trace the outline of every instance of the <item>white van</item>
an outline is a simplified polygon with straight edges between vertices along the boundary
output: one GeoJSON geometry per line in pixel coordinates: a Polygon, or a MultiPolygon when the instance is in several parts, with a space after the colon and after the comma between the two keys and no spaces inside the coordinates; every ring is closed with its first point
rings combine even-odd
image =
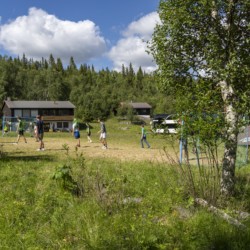
{"type": "MultiPolygon", "coordinates": [[[[167,116],[161,119],[153,119],[151,123],[152,127],[152,130],[156,132],[154,133],[161,134],[167,133],[172,134],[177,134],[178,121],[174,119],[174,115],[167,115],[167,116]]],[[[156,116],[157,118],[157,115],[156,116]]]]}

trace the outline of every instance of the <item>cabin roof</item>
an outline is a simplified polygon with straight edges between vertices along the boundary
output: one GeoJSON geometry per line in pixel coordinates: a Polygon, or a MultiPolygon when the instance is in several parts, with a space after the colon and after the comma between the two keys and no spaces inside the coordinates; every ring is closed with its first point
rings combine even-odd
{"type": "Polygon", "coordinates": [[[57,109],[74,109],[75,107],[71,102],[67,101],[10,101],[6,100],[8,101],[4,101],[4,103],[8,108],[13,109],[19,109],[17,108],[24,109],[33,109],[33,108],[37,109],[41,108],[46,109],[46,108],[57,109]]]}

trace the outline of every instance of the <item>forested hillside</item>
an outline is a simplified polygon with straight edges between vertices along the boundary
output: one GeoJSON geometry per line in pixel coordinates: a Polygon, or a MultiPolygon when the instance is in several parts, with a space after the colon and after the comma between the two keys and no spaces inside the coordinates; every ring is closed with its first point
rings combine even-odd
{"type": "Polygon", "coordinates": [[[0,56],[0,96],[1,104],[8,96],[13,100],[69,100],[77,106],[76,114],[80,119],[89,120],[102,116],[108,117],[119,110],[119,103],[123,101],[148,102],[153,108],[153,113],[170,113],[174,111],[174,106],[170,96],[166,96],[158,87],[156,75],[143,72],[141,68],[136,72],[131,64],[128,68],[123,67],[122,72],[112,71],[107,68],[97,72],[93,66],[84,65],[76,66],[73,58],[71,58],[68,66],[65,69],[60,58],[56,59],[51,54],[48,60],[44,59],[40,61],[28,60],[24,54],[22,58],[15,58],[4,56],[0,56]]]}

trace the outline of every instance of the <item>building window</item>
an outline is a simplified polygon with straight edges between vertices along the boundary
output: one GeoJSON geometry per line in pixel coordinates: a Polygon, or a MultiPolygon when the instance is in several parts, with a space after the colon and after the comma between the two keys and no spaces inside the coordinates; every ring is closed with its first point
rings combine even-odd
{"type": "Polygon", "coordinates": [[[57,122],[57,129],[62,130],[70,128],[69,127],[69,123],[67,122],[57,122]]]}
{"type": "Polygon", "coordinates": [[[69,127],[69,123],[67,122],[63,122],[63,128],[68,128],[69,127]]]}
{"type": "Polygon", "coordinates": [[[18,117],[22,117],[22,110],[20,109],[15,109],[14,112],[14,116],[16,117],[20,116],[18,117]]]}
{"type": "Polygon", "coordinates": [[[56,114],[56,110],[54,109],[50,109],[49,112],[49,116],[55,116],[56,114]]]}
{"type": "Polygon", "coordinates": [[[57,128],[60,128],[58,129],[62,128],[62,124],[63,126],[62,122],[57,122],[57,128]]]}
{"type": "Polygon", "coordinates": [[[59,109],[59,115],[61,116],[65,115],[69,115],[69,110],[65,109],[61,109],[60,111],[59,109]]]}
{"type": "Polygon", "coordinates": [[[48,116],[49,114],[49,110],[45,109],[41,111],[41,115],[44,116],[48,116]]]}
{"type": "Polygon", "coordinates": [[[31,110],[31,117],[36,117],[38,114],[38,110],[31,110]]]}
{"type": "Polygon", "coordinates": [[[30,117],[30,113],[31,113],[29,109],[24,109],[23,112],[23,117],[30,117]]]}

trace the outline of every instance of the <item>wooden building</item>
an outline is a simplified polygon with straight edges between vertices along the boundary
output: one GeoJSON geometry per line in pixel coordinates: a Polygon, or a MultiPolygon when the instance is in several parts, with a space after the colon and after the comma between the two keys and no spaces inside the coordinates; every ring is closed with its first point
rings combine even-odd
{"type": "Polygon", "coordinates": [[[9,119],[18,117],[18,116],[24,119],[30,120],[35,119],[37,115],[41,115],[45,125],[46,130],[61,131],[70,131],[74,117],[74,112],[75,106],[71,102],[67,101],[12,101],[8,99],[4,101],[2,108],[2,113],[3,117],[9,118],[9,119]]]}
{"type": "Polygon", "coordinates": [[[147,103],[143,102],[123,102],[122,101],[121,106],[125,106],[130,107],[134,110],[134,112],[136,115],[148,118],[150,117],[151,113],[152,106],[147,103]]]}

